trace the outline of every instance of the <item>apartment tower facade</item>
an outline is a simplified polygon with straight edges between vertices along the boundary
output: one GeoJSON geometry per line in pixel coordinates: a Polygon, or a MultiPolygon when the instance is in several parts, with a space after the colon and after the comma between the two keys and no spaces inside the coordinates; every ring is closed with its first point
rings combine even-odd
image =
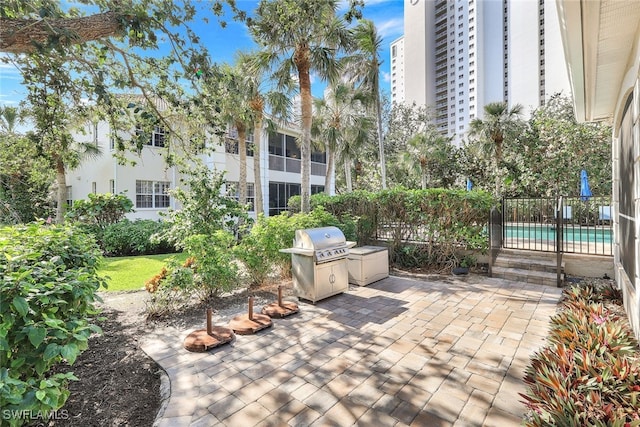
{"type": "Polygon", "coordinates": [[[442,133],[452,137],[455,144],[460,145],[468,129],[469,122],[477,117],[482,117],[484,104],[497,101],[506,101],[511,105],[518,103],[524,105],[526,114],[540,105],[558,91],[570,96],[570,87],[562,45],[557,10],[554,0],[405,0],[404,21],[404,36],[391,43],[391,85],[392,101],[433,107],[435,123],[442,133]]]}

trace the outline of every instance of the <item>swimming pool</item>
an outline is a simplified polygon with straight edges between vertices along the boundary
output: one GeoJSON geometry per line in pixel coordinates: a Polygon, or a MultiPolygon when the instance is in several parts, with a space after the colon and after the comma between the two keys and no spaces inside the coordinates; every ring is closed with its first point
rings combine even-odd
{"type": "MultiPolygon", "coordinates": [[[[556,237],[556,231],[555,227],[544,225],[506,225],[503,230],[505,240],[526,240],[555,241],[556,237]]],[[[563,239],[565,242],[600,243],[609,244],[613,241],[612,236],[612,230],[609,228],[599,228],[592,226],[588,227],[572,226],[565,226],[563,230],[563,239]]]]}

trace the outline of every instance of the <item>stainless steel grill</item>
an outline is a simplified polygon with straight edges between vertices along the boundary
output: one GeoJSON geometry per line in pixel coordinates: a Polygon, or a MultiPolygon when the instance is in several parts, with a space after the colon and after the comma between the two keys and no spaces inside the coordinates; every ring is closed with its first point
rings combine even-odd
{"type": "Polygon", "coordinates": [[[282,249],[281,252],[290,253],[292,257],[292,273],[294,289],[299,297],[314,302],[348,290],[348,276],[347,257],[349,253],[349,248],[355,246],[355,242],[348,242],[340,229],[336,227],[322,227],[296,231],[292,248],[282,249]]]}

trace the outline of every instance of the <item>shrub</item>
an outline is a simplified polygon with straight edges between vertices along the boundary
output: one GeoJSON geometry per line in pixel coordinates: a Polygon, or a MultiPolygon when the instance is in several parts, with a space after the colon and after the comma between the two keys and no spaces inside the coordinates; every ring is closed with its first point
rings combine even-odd
{"type": "MultiPolygon", "coordinates": [[[[485,251],[488,247],[488,238],[486,230],[490,210],[495,201],[491,195],[485,192],[441,189],[411,190],[396,188],[377,192],[358,191],[338,196],[314,195],[310,198],[312,207],[321,205],[330,213],[340,220],[347,216],[355,221],[358,244],[363,245],[378,241],[385,241],[389,248],[391,262],[397,265],[408,267],[419,266],[415,264],[425,262],[442,269],[448,269],[458,264],[458,254],[466,250],[485,251]]],[[[296,196],[289,199],[289,206],[292,211],[299,211],[300,199],[296,196]]]]}
{"type": "Polygon", "coordinates": [[[145,255],[176,252],[175,246],[166,239],[161,237],[168,228],[168,224],[159,221],[147,220],[139,220],[131,221],[126,219],[114,224],[109,225],[103,230],[101,246],[106,255],[113,256],[145,255]]]}
{"type": "Polygon", "coordinates": [[[181,265],[174,261],[167,268],[163,268],[160,273],[149,280],[144,286],[152,295],[146,311],[149,316],[160,315],[174,311],[189,304],[194,298],[201,301],[208,300],[217,296],[222,292],[229,292],[240,284],[237,266],[234,262],[233,254],[234,236],[228,232],[220,230],[210,235],[195,235],[188,238],[185,243],[185,249],[194,256],[189,258],[181,265]]]}
{"type": "Polygon", "coordinates": [[[111,224],[117,223],[123,219],[126,213],[133,212],[133,202],[124,195],[120,194],[116,195],[109,193],[103,194],[88,194],[88,200],[76,200],[66,214],[66,218],[72,221],[96,226],[102,229],[111,224]]]}
{"type": "Polygon", "coordinates": [[[318,207],[308,214],[299,213],[292,215],[285,213],[276,216],[268,217],[260,216],[248,235],[243,238],[236,252],[239,259],[243,261],[251,284],[260,284],[267,280],[274,267],[284,276],[288,275],[291,269],[291,254],[278,252],[282,249],[290,247],[295,237],[295,230],[302,229],[329,226],[335,226],[341,229],[348,240],[354,240],[356,225],[353,219],[345,215],[342,222],[322,207],[318,207]]]}
{"type": "Polygon", "coordinates": [[[531,409],[526,426],[569,425],[618,426],[640,426],[640,361],[633,356],[638,350],[638,345],[627,323],[608,311],[601,301],[617,295],[606,288],[601,291],[588,287],[574,287],[565,291],[564,310],[553,317],[548,345],[532,357],[531,365],[526,369],[524,380],[528,387],[527,394],[522,396],[526,405],[531,409]]]}
{"type": "MultiPolygon", "coordinates": [[[[2,299],[0,306],[0,405],[4,417],[9,410],[13,414],[24,414],[28,411],[46,413],[60,408],[69,396],[67,381],[76,379],[72,373],[50,373],[51,368],[58,363],[65,362],[72,365],[80,353],[87,348],[89,336],[94,332],[100,332],[99,328],[91,323],[97,312],[94,303],[97,298],[95,292],[107,283],[96,274],[100,253],[93,239],[74,228],[58,226],[45,227],[35,223],[23,226],[0,228],[0,252],[4,254],[0,259],[0,283],[2,299]]],[[[14,417],[6,421],[11,425],[20,425],[27,420],[14,417]]]]}
{"type": "Polygon", "coordinates": [[[237,233],[239,225],[248,223],[249,219],[246,213],[246,209],[237,202],[234,198],[224,195],[222,188],[225,183],[224,175],[210,170],[205,165],[200,165],[190,170],[188,178],[184,181],[185,187],[172,189],[170,193],[181,206],[181,210],[170,210],[166,216],[166,221],[170,226],[162,233],[162,237],[179,248],[184,248],[189,237],[195,235],[210,235],[221,229],[237,233]]]}

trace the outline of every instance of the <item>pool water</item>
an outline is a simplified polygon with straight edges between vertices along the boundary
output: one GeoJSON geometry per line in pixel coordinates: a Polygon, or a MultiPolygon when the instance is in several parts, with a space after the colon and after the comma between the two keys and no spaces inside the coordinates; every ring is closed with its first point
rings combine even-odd
{"type": "MultiPolygon", "coordinates": [[[[563,234],[563,240],[567,242],[609,243],[612,243],[612,230],[608,228],[580,227],[570,226],[565,226],[563,234]]],[[[550,241],[555,241],[556,237],[556,231],[554,227],[538,226],[504,226],[505,239],[520,239],[550,241]]]]}

